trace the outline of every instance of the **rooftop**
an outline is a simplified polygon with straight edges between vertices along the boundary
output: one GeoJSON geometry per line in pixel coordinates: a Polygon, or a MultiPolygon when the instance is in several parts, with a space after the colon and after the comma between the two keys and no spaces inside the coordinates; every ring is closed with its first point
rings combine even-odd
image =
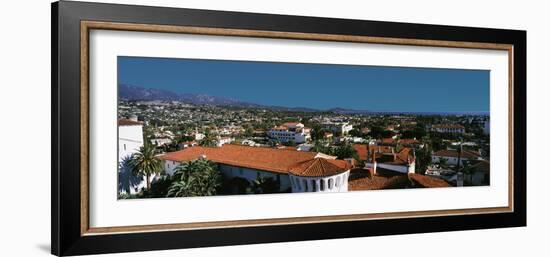
{"type": "Polygon", "coordinates": [[[388,189],[411,188],[428,188],[449,187],[452,185],[441,179],[413,173],[407,175],[388,172],[380,174],[374,174],[368,170],[356,169],[352,171],[349,183],[349,191],[369,190],[388,189]]]}
{"type": "Polygon", "coordinates": [[[464,129],[464,126],[457,124],[436,124],[431,127],[433,128],[441,128],[445,129],[443,128],[456,129],[464,129]]]}
{"type": "MultiPolygon", "coordinates": [[[[226,144],[221,147],[192,147],[179,151],[167,153],[159,157],[160,159],[181,162],[195,160],[203,156],[207,159],[218,163],[241,167],[268,171],[278,173],[287,174],[291,168],[300,163],[310,161],[319,156],[326,157],[315,152],[296,151],[282,150],[273,148],[255,147],[226,144]]],[[[327,158],[333,159],[332,155],[327,158]]]]}
{"type": "Polygon", "coordinates": [[[351,165],[347,162],[342,160],[335,160],[320,158],[316,158],[296,164],[289,169],[289,173],[297,176],[308,177],[321,177],[330,176],[342,173],[346,171],[351,169],[351,165]]]}
{"type": "MultiPolygon", "coordinates": [[[[433,156],[452,157],[458,157],[458,152],[455,150],[441,150],[434,153],[433,156]]],[[[473,151],[465,150],[463,150],[461,156],[461,158],[477,159],[478,158],[482,156],[478,153],[473,151]]]]}
{"type": "Polygon", "coordinates": [[[367,145],[363,144],[354,144],[353,147],[357,153],[360,160],[367,160],[368,154],[368,152],[367,145]]]}
{"type": "Polygon", "coordinates": [[[304,125],[298,122],[287,122],[283,124],[282,125],[282,126],[289,127],[293,127],[298,125],[302,125],[302,126],[304,125]]]}
{"type": "Polygon", "coordinates": [[[139,121],[136,121],[128,119],[119,119],[118,122],[118,126],[128,126],[143,125],[143,123],[139,121]]]}

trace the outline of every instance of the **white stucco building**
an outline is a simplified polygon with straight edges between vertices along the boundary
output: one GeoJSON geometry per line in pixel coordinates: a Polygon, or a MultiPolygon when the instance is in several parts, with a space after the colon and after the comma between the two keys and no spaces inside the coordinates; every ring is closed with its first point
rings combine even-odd
{"type": "Polygon", "coordinates": [[[130,156],[138,151],[142,147],[144,143],[143,132],[143,124],[137,120],[123,119],[119,119],[118,122],[118,141],[119,163],[125,158],[130,156]]]}
{"type": "Polygon", "coordinates": [[[177,167],[184,162],[204,158],[217,164],[220,171],[226,181],[236,178],[241,178],[251,182],[260,178],[271,178],[277,182],[280,192],[340,192],[347,191],[347,182],[351,165],[343,160],[336,160],[336,157],[314,152],[307,152],[261,147],[254,147],[228,144],[221,147],[193,147],[175,152],[167,153],[159,157],[163,162],[163,166],[166,174],[173,175],[177,167]]]}
{"type": "Polygon", "coordinates": [[[390,148],[390,152],[384,151],[380,151],[380,148],[369,146],[366,168],[372,168],[375,173],[381,170],[400,173],[405,174],[411,173],[415,173],[416,167],[415,168],[416,158],[413,149],[409,148],[402,148],[400,152],[395,152],[394,148],[390,148]]]}
{"type": "Polygon", "coordinates": [[[353,125],[352,125],[347,122],[341,121],[343,122],[338,122],[328,121],[330,122],[325,122],[321,123],[321,127],[322,126],[326,129],[330,130],[336,133],[341,133],[339,134],[345,135],[349,133],[353,128],[353,125]]]}
{"type": "Polygon", "coordinates": [[[119,193],[135,194],[141,190],[141,189],[146,187],[146,181],[144,177],[135,177],[126,162],[131,158],[134,153],[138,152],[140,148],[144,145],[143,128],[143,123],[138,121],[135,116],[130,119],[122,119],[118,120],[118,153],[119,171],[118,177],[119,193]]]}
{"type": "Polygon", "coordinates": [[[219,147],[223,146],[225,144],[229,144],[234,141],[234,138],[230,137],[218,137],[217,140],[216,145],[219,147]]]}
{"type": "Polygon", "coordinates": [[[289,169],[289,177],[292,188],[292,192],[348,192],[348,182],[351,166],[348,162],[341,160],[334,160],[322,158],[314,158],[314,159],[299,163],[289,169]]]}
{"type": "Polygon", "coordinates": [[[283,143],[291,142],[298,143],[302,143],[306,142],[311,138],[310,133],[310,128],[305,128],[303,123],[288,122],[276,127],[270,129],[267,133],[268,137],[275,139],[283,143]]]}
{"type": "MultiPolygon", "coordinates": [[[[441,163],[443,159],[444,161],[448,165],[456,166],[458,163],[458,152],[455,150],[441,150],[432,154],[432,163],[441,163]]],[[[460,165],[462,166],[468,161],[483,160],[483,159],[479,153],[473,151],[463,150],[460,156],[460,165]]]]}
{"type": "Polygon", "coordinates": [[[459,134],[463,134],[465,133],[465,129],[464,126],[457,124],[437,124],[432,126],[432,131],[438,132],[441,133],[448,133],[459,134]]]}

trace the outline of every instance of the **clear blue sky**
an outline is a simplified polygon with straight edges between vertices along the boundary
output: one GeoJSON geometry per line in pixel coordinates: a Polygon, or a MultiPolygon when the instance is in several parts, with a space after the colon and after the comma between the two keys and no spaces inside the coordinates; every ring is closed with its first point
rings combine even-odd
{"type": "Polygon", "coordinates": [[[118,79],[119,83],[167,90],[180,93],[194,93],[225,97],[259,104],[292,107],[304,107],[320,109],[328,109],[337,107],[361,110],[411,112],[489,112],[489,70],[471,70],[343,65],[238,61],[128,57],[118,57],[118,79]]]}

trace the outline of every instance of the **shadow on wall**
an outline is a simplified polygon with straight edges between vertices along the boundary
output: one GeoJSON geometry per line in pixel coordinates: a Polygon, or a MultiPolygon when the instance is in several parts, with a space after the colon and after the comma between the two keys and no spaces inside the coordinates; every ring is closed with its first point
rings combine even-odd
{"type": "Polygon", "coordinates": [[[130,156],[123,158],[119,164],[118,177],[118,193],[125,193],[129,194],[136,191],[135,188],[137,188],[144,180],[143,176],[135,176],[132,170],[130,163],[131,159],[130,156]]]}

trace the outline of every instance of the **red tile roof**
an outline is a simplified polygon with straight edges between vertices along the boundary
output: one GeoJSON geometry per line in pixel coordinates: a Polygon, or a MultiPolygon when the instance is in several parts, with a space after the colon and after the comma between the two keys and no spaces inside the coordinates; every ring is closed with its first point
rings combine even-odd
{"type": "Polygon", "coordinates": [[[405,163],[409,163],[409,157],[413,158],[412,157],[412,149],[410,148],[402,148],[401,151],[396,154],[396,161],[398,160],[401,162],[405,163]]]}
{"type": "Polygon", "coordinates": [[[360,160],[367,160],[368,154],[368,146],[363,144],[354,144],[353,147],[356,151],[360,160]]]}
{"type": "Polygon", "coordinates": [[[353,170],[351,176],[357,176],[357,172],[361,173],[358,178],[350,179],[348,183],[348,191],[372,190],[389,189],[404,188],[408,188],[409,182],[406,175],[401,175],[388,176],[380,175],[374,175],[370,174],[365,170],[353,170]]]}
{"type": "Polygon", "coordinates": [[[301,123],[297,122],[285,122],[287,123],[283,123],[282,126],[288,127],[293,126],[295,126],[301,123]]]}
{"type": "Polygon", "coordinates": [[[409,178],[413,183],[415,187],[433,188],[438,187],[452,187],[449,183],[442,179],[437,178],[423,175],[419,174],[411,173],[407,175],[409,176],[409,178]]]}
{"type": "Polygon", "coordinates": [[[369,145],[368,147],[368,151],[371,152],[389,153],[392,153],[392,150],[395,148],[391,146],[373,145],[369,145]]]}
{"type": "Polygon", "coordinates": [[[420,142],[418,140],[414,139],[400,139],[399,142],[401,144],[409,145],[416,144],[420,144],[420,142]]]}
{"type": "Polygon", "coordinates": [[[449,187],[452,185],[441,179],[413,173],[406,175],[402,174],[396,175],[391,175],[391,173],[384,175],[374,175],[370,174],[365,170],[352,170],[352,174],[348,183],[348,187],[349,191],[370,190],[390,189],[409,188],[426,188],[449,187]]]}
{"type": "Polygon", "coordinates": [[[330,176],[342,173],[351,169],[351,165],[347,162],[343,160],[332,160],[321,158],[317,158],[301,162],[289,168],[289,173],[297,176],[308,177],[321,177],[330,176]]]}
{"type": "Polygon", "coordinates": [[[119,119],[118,122],[118,126],[126,126],[139,125],[143,125],[143,122],[131,120],[129,119],[119,119]]]}
{"type": "Polygon", "coordinates": [[[393,138],[383,138],[381,141],[382,144],[394,144],[395,142],[393,138]]]}
{"type": "Polygon", "coordinates": [[[480,160],[480,161],[472,165],[471,167],[474,171],[478,171],[488,173],[490,173],[490,162],[486,160],[480,160]]]}
{"type": "Polygon", "coordinates": [[[287,174],[290,168],[296,164],[314,159],[317,154],[316,152],[294,151],[274,149],[274,148],[255,147],[225,144],[221,147],[202,147],[198,146],[189,148],[179,151],[167,153],[159,157],[160,159],[181,162],[194,160],[204,156],[205,158],[218,163],[235,166],[287,174]]]}
{"type": "MultiPolygon", "coordinates": [[[[433,156],[452,157],[458,157],[458,152],[455,150],[441,150],[434,153],[433,156]]],[[[461,158],[477,159],[478,158],[482,156],[478,153],[473,151],[465,150],[463,150],[461,156],[461,158]]]]}
{"type": "Polygon", "coordinates": [[[433,125],[432,128],[441,128],[445,129],[443,128],[456,129],[464,129],[464,126],[457,124],[435,124],[437,125],[433,125]]]}

